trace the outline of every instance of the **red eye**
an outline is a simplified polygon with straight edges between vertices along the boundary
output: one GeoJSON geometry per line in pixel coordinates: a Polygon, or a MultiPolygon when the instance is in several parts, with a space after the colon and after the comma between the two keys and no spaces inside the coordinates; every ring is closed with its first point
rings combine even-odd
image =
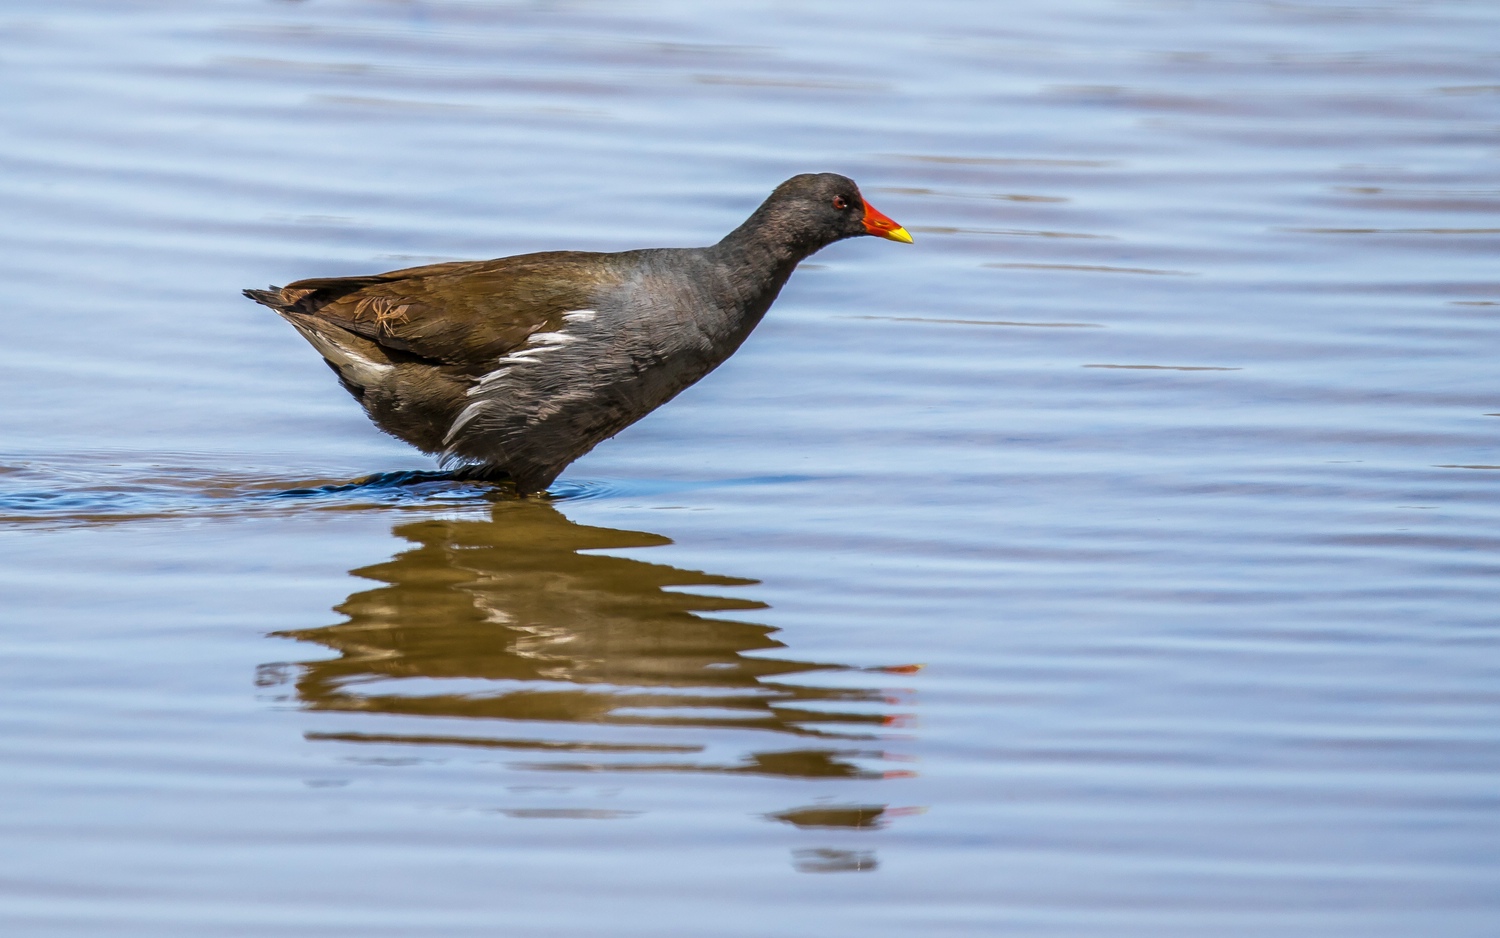
{"type": "Polygon", "coordinates": [[[847,208],[848,204],[842,196],[835,196],[832,201],[833,207],[837,210],[843,210],[847,208]]]}

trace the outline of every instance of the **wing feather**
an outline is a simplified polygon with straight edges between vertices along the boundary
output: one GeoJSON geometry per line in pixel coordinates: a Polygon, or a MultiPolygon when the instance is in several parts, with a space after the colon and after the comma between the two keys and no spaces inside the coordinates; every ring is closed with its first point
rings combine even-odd
{"type": "Polygon", "coordinates": [[[566,312],[594,308],[601,292],[619,279],[606,255],[578,252],[549,252],[477,262],[452,262],[365,276],[301,280],[274,291],[247,291],[247,295],[274,308],[323,320],[392,350],[447,364],[487,369],[499,357],[522,346],[532,334],[561,328],[566,312]]]}

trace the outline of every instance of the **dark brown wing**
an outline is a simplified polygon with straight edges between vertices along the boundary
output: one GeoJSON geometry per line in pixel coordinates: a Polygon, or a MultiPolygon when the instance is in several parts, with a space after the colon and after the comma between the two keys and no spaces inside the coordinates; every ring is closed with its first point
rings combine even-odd
{"type": "Polygon", "coordinates": [[[452,262],[365,276],[301,280],[274,291],[246,291],[255,299],[279,309],[315,317],[384,346],[436,362],[467,366],[484,366],[523,344],[532,333],[560,328],[564,312],[594,308],[595,298],[615,280],[605,255],[581,252],[548,252],[476,262],[452,262]]]}

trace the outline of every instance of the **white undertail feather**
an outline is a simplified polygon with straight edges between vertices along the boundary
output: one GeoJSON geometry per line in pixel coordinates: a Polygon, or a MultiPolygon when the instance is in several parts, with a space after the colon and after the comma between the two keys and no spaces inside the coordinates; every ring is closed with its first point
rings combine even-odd
{"type": "Polygon", "coordinates": [[[361,354],[353,348],[338,343],[334,338],[306,327],[294,319],[287,318],[295,329],[327,360],[335,366],[348,382],[361,387],[368,387],[379,382],[395,368],[391,363],[376,361],[361,354]]]}

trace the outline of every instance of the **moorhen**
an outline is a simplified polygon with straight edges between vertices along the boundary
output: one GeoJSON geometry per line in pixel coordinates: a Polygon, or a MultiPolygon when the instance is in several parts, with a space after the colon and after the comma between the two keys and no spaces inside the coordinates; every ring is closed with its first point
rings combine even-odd
{"type": "Polygon", "coordinates": [[[726,360],[758,324],[799,262],[834,241],[867,234],[910,243],[906,230],[866,203],[853,181],[839,174],[801,174],[782,183],[744,223],[712,247],[602,253],[555,251],[480,261],[443,263],[366,276],[309,279],[244,294],[276,311],[310,342],[380,429],[458,467],[465,478],[512,481],[520,495],[543,493],[567,465],[672,398],[726,360]]]}

